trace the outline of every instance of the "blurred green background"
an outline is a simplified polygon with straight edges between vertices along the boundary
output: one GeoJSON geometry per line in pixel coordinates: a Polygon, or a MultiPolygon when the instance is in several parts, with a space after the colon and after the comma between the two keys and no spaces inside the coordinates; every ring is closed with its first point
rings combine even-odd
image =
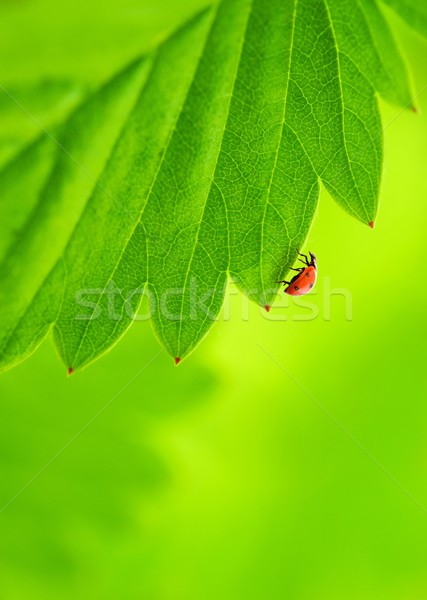
{"type": "MultiPolygon", "coordinates": [[[[412,71],[418,115],[381,103],[385,130],[385,167],[380,212],[374,232],[346,216],[324,192],[307,247],[318,255],[320,277],[316,292],[308,299],[320,310],[317,319],[306,320],[309,310],[279,300],[269,315],[250,305],[230,285],[230,300],[224,316],[198,350],[177,369],[160,348],[147,323],[136,323],[115,349],[82,373],[68,379],[49,340],[27,362],[0,377],[0,597],[6,599],[76,599],[219,600],[279,599],[300,600],[424,600],[427,596],[427,419],[425,230],[426,226],[427,86],[427,43],[391,15],[412,71]],[[329,287],[346,289],[352,300],[352,318],[347,320],[344,296],[332,296],[328,320],[329,287]]],[[[45,127],[66,114],[79,98],[141,51],[153,45],[203,3],[147,0],[114,2],[24,0],[0,4],[0,80],[45,127]]],[[[39,132],[36,124],[3,93],[0,102],[0,156],[3,160],[39,132]]]]}

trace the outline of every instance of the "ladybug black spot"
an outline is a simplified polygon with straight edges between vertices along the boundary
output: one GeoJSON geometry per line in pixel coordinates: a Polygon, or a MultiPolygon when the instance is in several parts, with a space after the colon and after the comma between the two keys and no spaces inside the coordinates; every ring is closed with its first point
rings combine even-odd
{"type": "Polygon", "coordinates": [[[307,271],[306,276],[306,277],[310,277],[310,275],[307,271]]]}
{"type": "Polygon", "coordinates": [[[299,289],[300,288],[296,285],[295,284],[294,289],[298,291],[299,289]]]}
{"type": "Polygon", "coordinates": [[[310,283],[310,288],[313,288],[313,283],[310,283]]]}

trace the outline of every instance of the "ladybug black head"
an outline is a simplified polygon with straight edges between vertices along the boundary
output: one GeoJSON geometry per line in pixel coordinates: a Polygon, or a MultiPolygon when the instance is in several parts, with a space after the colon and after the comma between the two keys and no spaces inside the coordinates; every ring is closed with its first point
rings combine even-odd
{"type": "Polygon", "coordinates": [[[316,267],[317,265],[316,259],[316,255],[314,253],[310,252],[309,251],[310,257],[310,265],[316,267]]]}

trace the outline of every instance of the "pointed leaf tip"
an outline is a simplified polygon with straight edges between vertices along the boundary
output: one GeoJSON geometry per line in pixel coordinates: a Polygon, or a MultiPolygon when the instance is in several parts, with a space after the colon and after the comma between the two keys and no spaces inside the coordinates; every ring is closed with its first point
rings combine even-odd
{"type": "Polygon", "coordinates": [[[264,306],[264,307],[268,314],[270,312],[271,308],[271,306],[267,305],[264,306]]]}
{"type": "Polygon", "coordinates": [[[70,367],[67,372],[68,377],[69,376],[73,374],[74,370],[72,367],[70,367]]]}
{"type": "Polygon", "coordinates": [[[177,365],[181,362],[181,358],[177,357],[174,358],[175,365],[177,365]]]}
{"type": "Polygon", "coordinates": [[[372,229],[374,229],[375,224],[374,221],[372,221],[369,223],[369,227],[372,229]]]}

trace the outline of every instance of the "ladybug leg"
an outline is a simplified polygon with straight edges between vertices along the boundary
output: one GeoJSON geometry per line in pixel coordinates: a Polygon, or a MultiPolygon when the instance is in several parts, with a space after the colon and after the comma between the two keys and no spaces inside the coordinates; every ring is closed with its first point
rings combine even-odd
{"type": "Polygon", "coordinates": [[[290,285],[290,282],[289,282],[285,280],[281,280],[281,281],[276,282],[279,283],[283,283],[285,285],[290,285]]]}
{"type": "Polygon", "coordinates": [[[299,256],[303,257],[303,259],[300,258],[299,260],[304,264],[307,264],[305,265],[309,266],[309,261],[307,255],[300,253],[299,252],[299,256]]]}
{"type": "Polygon", "coordinates": [[[299,273],[300,273],[305,270],[304,269],[304,268],[292,268],[290,269],[299,273]]]}

